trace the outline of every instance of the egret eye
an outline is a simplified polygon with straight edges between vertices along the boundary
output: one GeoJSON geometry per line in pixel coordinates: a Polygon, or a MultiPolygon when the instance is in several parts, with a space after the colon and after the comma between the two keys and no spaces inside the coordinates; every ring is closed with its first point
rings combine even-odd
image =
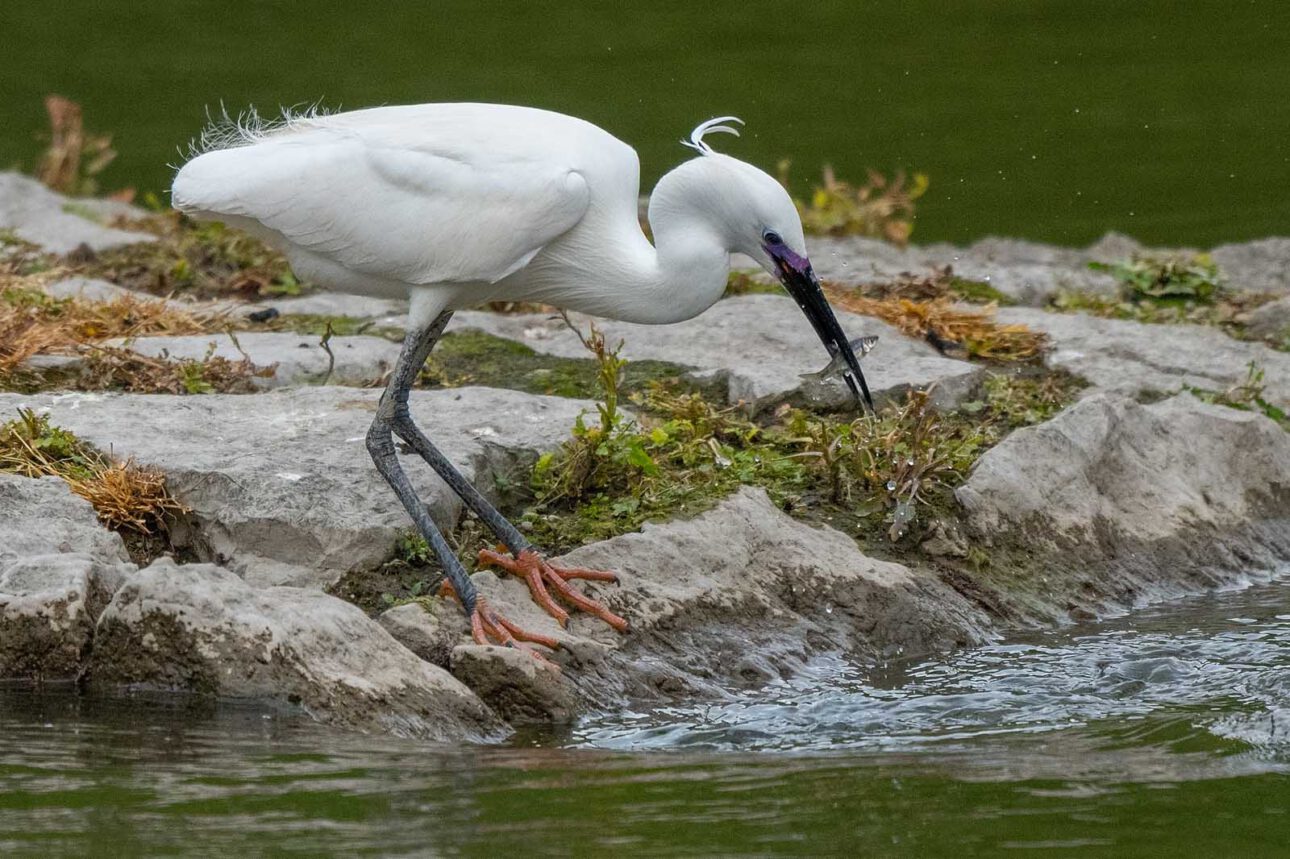
{"type": "Polygon", "coordinates": [[[763,238],[766,243],[773,246],[783,244],[782,237],[777,233],[773,231],[768,231],[764,233],[763,238]]]}

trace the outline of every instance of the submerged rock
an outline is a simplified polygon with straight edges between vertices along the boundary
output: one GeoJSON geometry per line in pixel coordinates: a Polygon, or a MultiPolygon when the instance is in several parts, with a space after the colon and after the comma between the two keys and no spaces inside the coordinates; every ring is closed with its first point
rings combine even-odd
{"type": "Polygon", "coordinates": [[[92,688],[162,688],[228,698],[246,698],[300,706],[319,721],[433,740],[501,738],[506,729],[480,699],[445,671],[417,658],[354,605],[314,590],[288,587],[254,588],[229,571],[207,564],[177,565],[163,558],[130,578],[103,612],[97,627],[89,677],[92,688]]]}
{"type": "Polygon", "coordinates": [[[130,244],[154,241],[154,237],[148,234],[109,227],[104,224],[114,217],[137,215],[138,211],[128,205],[105,200],[66,197],[51,190],[35,179],[15,172],[0,172],[0,230],[10,230],[19,238],[51,253],[66,254],[84,244],[95,252],[130,244]]]}
{"type": "Polygon", "coordinates": [[[102,527],[89,503],[73,494],[65,482],[57,478],[33,479],[0,472],[0,679],[23,678],[43,680],[75,677],[82,668],[90,646],[94,624],[111,595],[133,568],[120,536],[102,527]]]}
{"type": "Polygon", "coordinates": [[[264,388],[306,384],[370,386],[379,382],[393,369],[400,351],[400,345],[383,338],[371,336],[333,336],[327,344],[332,356],[323,348],[320,337],[282,332],[241,332],[236,335],[236,342],[228,333],[199,335],[141,337],[125,340],[109,341],[106,345],[125,346],[140,354],[151,357],[168,357],[174,360],[200,361],[213,356],[235,362],[248,358],[258,368],[275,368],[271,375],[253,377],[252,382],[264,388]]]}
{"type": "MultiPolygon", "coordinates": [[[[369,459],[364,440],[381,392],[367,389],[318,387],[277,389],[263,394],[191,396],[108,394],[0,395],[0,415],[25,406],[48,412],[52,421],[102,449],[163,470],[173,493],[193,511],[171,531],[174,540],[203,558],[227,564],[256,584],[330,585],[348,570],[372,568],[389,558],[399,537],[411,530],[408,517],[369,459]]],[[[525,483],[532,460],[566,441],[578,413],[593,406],[582,401],[481,388],[412,392],[411,409],[421,428],[482,492],[495,498],[508,484],[525,483]]],[[[401,459],[412,483],[441,527],[454,525],[462,503],[415,454],[401,450],[401,459]]]]}
{"type": "Polygon", "coordinates": [[[1046,423],[1016,431],[981,458],[968,481],[955,492],[976,537],[997,548],[993,562],[1035,613],[1049,617],[1067,611],[1101,613],[1263,575],[1290,557],[1290,434],[1263,415],[1202,403],[1186,393],[1148,406],[1108,392],[1088,397],[1046,423]]]}
{"type": "Polygon", "coordinates": [[[1066,370],[1087,380],[1097,390],[1111,390],[1130,396],[1146,393],[1172,394],[1186,387],[1223,391],[1246,382],[1251,362],[1264,370],[1265,398],[1283,407],[1290,406],[1290,353],[1280,352],[1261,343],[1235,340],[1215,327],[1186,324],[1150,324],[1078,314],[1053,313],[1035,309],[1009,308],[999,311],[999,321],[1024,324],[1051,337],[1052,349],[1044,358],[1049,367],[1066,370]]]}
{"type": "MultiPolygon", "coordinates": [[[[831,359],[804,315],[790,298],[776,295],[750,295],[723,300],[697,318],[673,325],[642,325],[597,319],[593,320],[611,345],[624,341],[623,357],[666,361],[694,368],[693,376],[701,380],[724,379],[730,401],[744,401],[765,407],[784,402],[843,408],[855,401],[841,378],[822,384],[801,378],[822,369],[831,359]]],[[[937,384],[937,404],[950,405],[968,396],[981,379],[982,367],[942,356],[931,345],[906,336],[877,319],[841,312],[837,317],[849,337],[876,334],[881,339],[861,365],[876,401],[900,397],[909,389],[937,384]]],[[[560,319],[546,314],[499,314],[468,312],[456,314],[449,329],[473,328],[523,343],[538,352],[564,357],[585,358],[589,355],[576,335],[560,319]]],[[[583,329],[592,318],[571,313],[570,320],[583,329]]]]}
{"type": "Polygon", "coordinates": [[[515,578],[500,580],[491,573],[476,573],[475,581],[497,607],[522,626],[557,637],[565,648],[555,653],[584,706],[618,706],[628,701],[666,700],[689,696],[718,697],[733,688],[759,685],[769,679],[794,673],[812,654],[841,651],[865,662],[898,655],[916,655],[984,641],[991,630],[969,602],[931,575],[865,556],[851,538],[829,528],[815,528],[796,521],[776,508],[761,489],[746,488],[696,518],[646,525],[641,531],[577,549],[563,558],[572,565],[614,570],[621,583],[586,588],[632,623],[627,635],[619,635],[594,618],[575,614],[568,629],[562,629],[530,600],[527,588],[515,578]]]}

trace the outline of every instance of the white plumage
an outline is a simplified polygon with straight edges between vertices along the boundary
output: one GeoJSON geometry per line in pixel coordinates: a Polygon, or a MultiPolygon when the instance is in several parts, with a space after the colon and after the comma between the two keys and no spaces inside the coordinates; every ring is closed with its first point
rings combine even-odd
{"type": "Polygon", "coordinates": [[[171,188],[175,207],[197,218],[220,220],[249,231],[283,251],[299,277],[329,289],[367,295],[410,296],[412,310],[403,348],[366,440],[374,462],[434,551],[470,616],[476,640],[513,644],[518,639],[555,647],[554,639],[520,630],[477,599],[473,585],[407,479],[393,436],[426,461],[506,545],[512,557],[486,552],[480,558],[524,576],[536,600],[559,620],[568,616],[547,591],[623,630],[627,621],[568,587],[569,578],[614,581],[612,573],[568,568],[548,561],[464,478],[412,421],[408,391],[454,310],[497,299],[530,300],[632,322],[663,323],[693,318],[720,298],[726,286],[732,253],[748,254],[783,282],[831,352],[846,361],[846,377],[857,397],[868,394],[858,363],[809,265],[799,216],[786,191],[762,170],[714,151],[703,137],[714,132],[738,133],[727,116],[696,127],[686,144],[700,153],[663,176],[651,196],[649,218],[655,244],[645,238],[638,217],[639,162],[633,149],[586,121],[538,109],[482,104],[435,104],[287,117],[275,124],[230,125],[203,134],[203,150],[180,169],[171,188]]]}
{"type": "Polygon", "coordinates": [[[323,287],[358,294],[418,297],[427,314],[499,298],[536,300],[630,321],[670,323],[696,315],[721,296],[732,250],[741,250],[768,263],[759,245],[763,230],[776,229],[799,254],[806,256],[800,223],[786,192],[763,171],[714,152],[703,140],[704,132],[736,130],[715,120],[697,129],[690,144],[703,154],[661,180],[649,213],[658,251],[644,237],[637,221],[639,162],[633,149],[603,130],[580,119],[532,108],[479,104],[429,104],[290,118],[274,126],[214,135],[216,148],[197,155],[179,170],[172,189],[174,206],[197,218],[221,220],[255,234],[283,251],[300,276],[323,287]]]}

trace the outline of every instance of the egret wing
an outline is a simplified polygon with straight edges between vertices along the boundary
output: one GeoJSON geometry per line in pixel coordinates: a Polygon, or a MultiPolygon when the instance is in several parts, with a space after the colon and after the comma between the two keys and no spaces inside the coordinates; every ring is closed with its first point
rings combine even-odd
{"type": "Polygon", "coordinates": [[[182,210],[209,217],[230,216],[255,222],[298,246],[358,272],[419,284],[478,281],[495,282],[527,264],[542,247],[577,224],[588,208],[589,192],[584,176],[546,149],[511,140],[465,140],[377,126],[363,129],[318,127],[287,131],[248,145],[205,153],[186,164],[174,182],[174,204],[182,210]]]}

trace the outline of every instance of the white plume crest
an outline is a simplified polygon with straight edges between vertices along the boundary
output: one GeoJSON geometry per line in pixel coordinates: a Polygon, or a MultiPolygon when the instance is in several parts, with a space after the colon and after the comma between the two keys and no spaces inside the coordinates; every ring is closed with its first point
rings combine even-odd
{"type": "Polygon", "coordinates": [[[331,113],[318,102],[306,105],[280,108],[281,117],[269,119],[262,117],[254,106],[250,106],[235,117],[230,115],[226,106],[221,102],[218,116],[214,116],[207,110],[208,124],[190,145],[189,157],[216,150],[235,148],[257,142],[277,132],[299,127],[331,113]]]}
{"type": "Polygon", "coordinates": [[[737,137],[740,136],[738,129],[730,125],[724,124],[732,122],[743,126],[743,120],[734,116],[722,116],[705,121],[696,127],[692,132],[688,140],[681,140],[682,145],[694,149],[703,155],[713,154],[715,150],[703,140],[707,134],[715,132],[729,133],[737,137]]]}

